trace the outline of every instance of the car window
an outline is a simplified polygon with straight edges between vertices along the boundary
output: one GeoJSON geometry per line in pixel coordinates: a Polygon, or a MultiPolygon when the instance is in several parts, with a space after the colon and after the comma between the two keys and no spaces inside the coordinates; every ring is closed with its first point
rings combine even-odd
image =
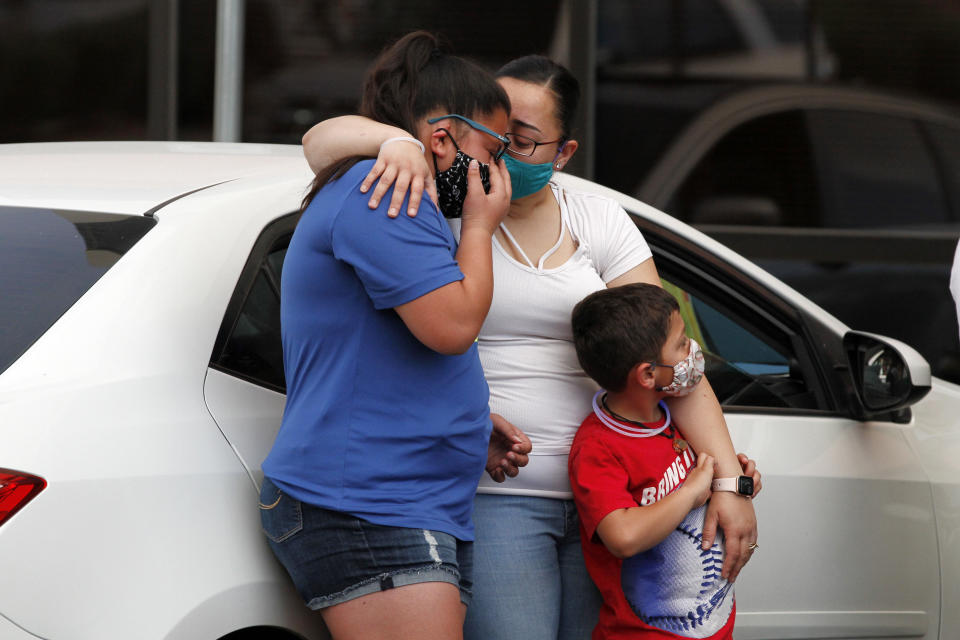
{"type": "Polygon", "coordinates": [[[945,200],[933,158],[917,124],[906,118],[850,111],[824,109],[808,111],[807,117],[823,202],[822,225],[826,227],[853,228],[908,226],[943,223],[948,220],[945,200]]]}
{"type": "Polygon", "coordinates": [[[246,378],[278,388],[285,388],[285,383],[280,335],[280,308],[279,287],[275,285],[272,267],[267,262],[257,275],[234,327],[216,363],[221,367],[246,378]]]}
{"type": "Polygon", "coordinates": [[[663,60],[743,51],[748,47],[729,13],[729,3],[712,0],[606,0],[598,5],[598,46],[602,63],[663,60]]]}
{"type": "Polygon", "coordinates": [[[607,0],[598,4],[598,53],[605,62],[617,62],[625,60],[666,58],[672,53],[673,47],[671,39],[672,29],[663,27],[671,23],[674,11],[671,5],[672,0],[646,0],[641,3],[630,0],[607,0]]]}
{"type": "Polygon", "coordinates": [[[803,360],[796,352],[797,341],[762,321],[743,306],[722,298],[721,292],[702,282],[695,288],[685,285],[684,280],[695,283],[695,278],[675,271],[668,266],[661,284],[678,300],[689,337],[697,341],[704,351],[707,377],[723,407],[814,410],[823,409],[808,383],[801,364],[803,360]]]}
{"type": "Polygon", "coordinates": [[[248,381],[284,393],[285,385],[280,323],[280,287],[283,263],[295,223],[300,215],[294,214],[279,220],[264,231],[252,251],[224,317],[211,359],[212,367],[248,381]]]}
{"type": "Polygon", "coordinates": [[[772,226],[812,226],[818,216],[817,189],[810,149],[804,130],[803,116],[798,110],[759,117],[737,126],[722,138],[699,162],[665,208],[669,213],[694,224],[738,224],[772,226]]]}
{"type": "Polygon", "coordinates": [[[757,0],[756,4],[766,18],[767,22],[776,35],[778,41],[786,43],[802,43],[805,36],[805,20],[803,3],[795,0],[757,0]]]}
{"type": "Polygon", "coordinates": [[[0,207],[0,339],[0,374],[16,360],[41,336],[138,241],[155,225],[155,220],[149,217],[17,207],[0,207]]]}
{"type": "Polygon", "coordinates": [[[716,0],[688,0],[683,2],[680,15],[683,36],[682,51],[688,55],[714,55],[745,50],[748,45],[738,31],[728,12],[729,3],[723,3],[716,0]]]}
{"type": "Polygon", "coordinates": [[[952,213],[951,219],[955,222],[960,221],[960,129],[952,127],[937,125],[927,125],[930,140],[939,160],[952,213]]]}

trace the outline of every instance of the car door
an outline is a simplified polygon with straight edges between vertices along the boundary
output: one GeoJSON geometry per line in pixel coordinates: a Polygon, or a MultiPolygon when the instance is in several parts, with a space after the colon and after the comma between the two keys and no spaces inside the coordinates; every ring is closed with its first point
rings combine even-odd
{"type": "Polygon", "coordinates": [[[908,416],[900,413],[881,420],[860,421],[844,416],[851,384],[842,381],[850,372],[837,330],[818,322],[814,314],[788,303],[741,272],[663,228],[642,223],[665,286],[677,296],[691,336],[703,345],[707,356],[707,376],[720,399],[736,449],[756,459],[763,474],[763,492],[754,503],[759,523],[759,549],[737,580],[737,638],[938,638],[940,605],[937,541],[930,485],[905,435],[912,427],[908,416]]]}
{"type": "Polygon", "coordinates": [[[212,416],[246,468],[258,490],[262,479],[261,464],[270,450],[280,425],[286,397],[280,330],[280,279],[286,250],[300,214],[294,213],[278,219],[263,231],[254,246],[227,309],[213,350],[204,388],[205,399],[212,416]]]}

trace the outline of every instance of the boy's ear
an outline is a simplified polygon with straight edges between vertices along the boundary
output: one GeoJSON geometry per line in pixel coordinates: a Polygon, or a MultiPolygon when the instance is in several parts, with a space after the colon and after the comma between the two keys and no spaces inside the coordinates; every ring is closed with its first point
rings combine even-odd
{"type": "Polygon", "coordinates": [[[634,383],[644,388],[652,390],[656,387],[654,372],[654,366],[648,362],[643,362],[634,366],[630,373],[631,379],[634,383]]]}

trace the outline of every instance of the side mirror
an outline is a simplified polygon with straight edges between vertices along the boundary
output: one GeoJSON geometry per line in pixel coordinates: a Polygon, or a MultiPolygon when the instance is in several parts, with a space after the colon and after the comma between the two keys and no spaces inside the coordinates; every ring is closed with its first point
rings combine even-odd
{"type": "Polygon", "coordinates": [[[912,348],[897,340],[862,332],[850,331],[844,336],[843,341],[858,398],[863,409],[861,417],[870,418],[904,409],[915,403],[931,390],[931,377],[929,364],[912,348]]]}

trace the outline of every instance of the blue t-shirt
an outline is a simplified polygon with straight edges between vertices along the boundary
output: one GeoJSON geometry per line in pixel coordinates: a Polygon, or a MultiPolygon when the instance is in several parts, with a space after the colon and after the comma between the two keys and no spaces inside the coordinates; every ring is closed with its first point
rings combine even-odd
{"type": "Polygon", "coordinates": [[[327,184],[306,208],[289,245],[282,274],[281,323],[288,398],[280,432],[263,466],[264,474],[286,492],[303,502],[353,515],[378,524],[439,530],[464,540],[473,540],[472,499],[485,464],[490,431],[487,387],[475,344],[463,355],[443,355],[426,347],[413,336],[393,308],[464,277],[455,260],[457,244],[445,220],[429,198],[422,199],[417,217],[390,219],[384,214],[391,195],[385,195],[378,210],[370,210],[359,186],[373,160],[359,162],[340,178],[327,184]]]}

